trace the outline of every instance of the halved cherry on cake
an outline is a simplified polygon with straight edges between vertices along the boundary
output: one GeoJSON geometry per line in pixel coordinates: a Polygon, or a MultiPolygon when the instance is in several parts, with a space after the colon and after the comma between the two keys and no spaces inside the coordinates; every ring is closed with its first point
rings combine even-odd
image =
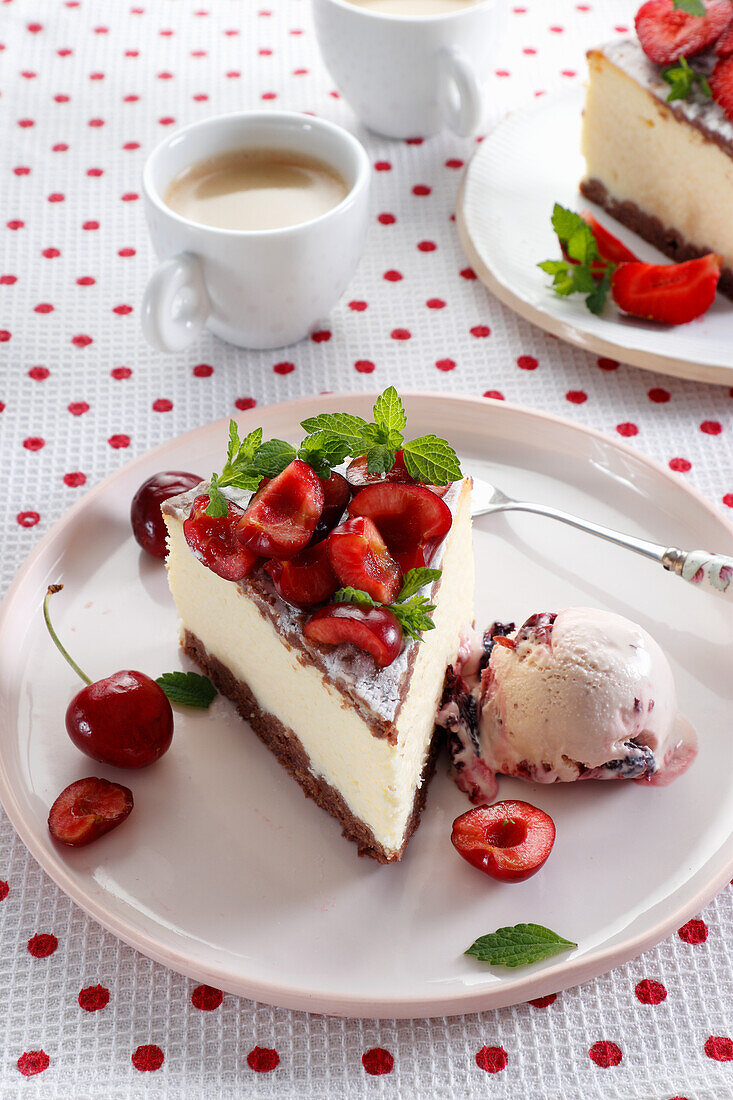
{"type": "Polygon", "coordinates": [[[128,788],[101,778],[88,777],[74,782],[64,789],[54,802],[49,812],[48,825],[52,837],[59,842],[71,847],[85,846],[120,825],[129,815],[133,808],[133,794],[128,788]]]}
{"type": "Polygon", "coordinates": [[[271,578],[276,590],[282,599],[298,607],[308,607],[327,601],[339,587],[339,582],[330,565],[326,543],[322,541],[299,552],[295,557],[284,561],[273,559],[265,563],[264,568],[271,578]]]}
{"type": "Polygon", "coordinates": [[[350,517],[363,516],[371,519],[378,529],[390,552],[405,573],[412,568],[428,564],[433,548],[447,535],[452,523],[451,511],[442,499],[425,486],[394,483],[375,484],[362,490],[349,504],[350,517]]]}
{"type": "Polygon", "coordinates": [[[167,552],[167,535],[166,526],[161,511],[161,505],[170,498],[193,488],[200,483],[201,479],[198,475],[181,471],[163,471],[149,478],[141,484],[134,496],[131,505],[131,523],[134,536],[141,548],[154,557],[164,560],[167,552]]]}
{"type": "Polygon", "coordinates": [[[251,572],[258,560],[258,556],[240,543],[237,537],[237,525],[245,514],[243,510],[229,501],[226,517],[210,517],[205,513],[210,501],[208,494],[195,497],[190,514],[183,523],[183,530],[186,541],[194,554],[203,564],[223,579],[235,581],[241,580],[251,572]]]}
{"type": "Polygon", "coordinates": [[[538,872],[549,856],[555,840],[555,825],[550,816],[539,808],[523,801],[505,800],[492,805],[473,808],[456,818],[453,824],[451,840],[458,853],[468,862],[491,877],[504,882],[521,882],[538,872]]]}
{"type": "Polygon", "coordinates": [[[321,480],[312,468],[301,460],[295,459],[279,474],[264,486],[260,485],[256,495],[238,523],[237,537],[242,545],[258,556],[285,559],[293,557],[309,543],[323,511],[325,498],[321,480]]]}
{"type": "Polygon", "coordinates": [[[339,603],[320,608],[305,622],[304,635],[314,641],[331,645],[351,643],[371,655],[379,667],[384,667],[392,663],[399,654],[402,646],[402,629],[395,615],[386,607],[368,608],[351,603],[339,603]]]}
{"type": "Polygon", "coordinates": [[[401,567],[390,553],[385,542],[373,521],[366,516],[358,516],[342,523],[331,532],[326,541],[328,556],[333,570],[341,584],[363,590],[375,600],[385,604],[394,602],[401,589],[403,576],[401,567]]]}
{"type": "Polygon", "coordinates": [[[133,670],[121,670],[94,683],[71,657],[59,639],[51,623],[48,605],[51,596],[62,589],[63,585],[50,585],[43,606],[45,621],[52,639],[66,661],[86,685],[69,703],[66,713],[66,727],[70,738],[81,751],[101,763],[122,768],[140,768],[152,764],[169,749],[173,735],[173,715],[170,702],[160,686],[146,674],[133,670]]]}
{"type": "MultiPolygon", "coordinates": [[[[407,470],[402,449],[395,452],[395,462],[391,469],[384,473],[369,473],[366,456],[359,456],[350,463],[346,470],[346,478],[354,494],[358,493],[369,486],[377,484],[389,483],[418,484],[407,470]]],[[[444,496],[450,486],[425,485],[433,492],[440,497],[444,496]]]]}

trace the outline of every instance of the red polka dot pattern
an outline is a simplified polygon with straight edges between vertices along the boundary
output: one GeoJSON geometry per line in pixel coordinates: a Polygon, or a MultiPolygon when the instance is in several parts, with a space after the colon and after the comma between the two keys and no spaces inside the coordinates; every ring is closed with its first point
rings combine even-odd
{"type": "Polygon", "coordinates": [[[276,1069],[280,1062],[280,1058],[277,1050],[270,1048],[262,1048],[256,1045],[247,1055],[247,1063],[250,1069],[258,1073],[269,1073],[276,1069]]]}
{"type": "Polygon", "coordinates": [[[557,1000],[557,994],[549,994],[542,997],[532,999],[527,1003],[537,1008],[543,1008],[548,1007],[557,1000]]]}
{"type": "Polygon", "coordinates": [[[17,1067],[19,1071],[23,1076],[28,1077],[44,1072],[48,1067],[50,1063],[50,1059],[48,1055],[42,1050],[34,1050],[23,1053],[17,1060],[17,1067]]]}
{"type": "Polygon", "coordinates": [[[36,934],[29,939],[27,945],[28,952],[35,958],[45,958],[53,954],[57,950],[58,942],[56,935],[43,933],[44,934],[36,934]]]}
{"type": "Polygon", "coordinates": [[[591,1046],[588,1052],[590,1059],[598,1066],[602,1068],[608,1068],[616,1066],[622,1061],[623,1055],[621,1048],[613,1042],[603,1040],[595,1043],[591,1046]]]}
{"type": "Polygon", "coordinates": [[[483,1070],[492,1074],[500,1072],[506,1068],[508,1061],[508,1057],[506,1052],[503,1047],[489,1046],[484,1046],[476,1053],[475,1060],[478,1067],[483,1070]]]}
{"type": "Polygon", "coordinates": [[[132,1064],[138,1071],[145,1072],[154,1072],[162,1067],[164,1060],[164,1054],[161,1048],[154,1044],[138,1046],[131,1056],[132,1064]]]}
{"type": "Polygon", "coordinates": [[[379,1076],[391,1073],[394,1065],[394,1059],[391,1053],[385,1049],[380,1047],[377,1047],[366,1050],[362,1056],[362,1064],[368,1075],[375,1076],[379,1076]]]}
{"type": "Polygon", "coordinates": [[[667,990],[663,984],[653,979],[644,979],[635,985],[635,993],[637,998],[642,1004],[657,1005],[666,999],[667,995],[667,990]]]}
{"type": "Polygon", "coordinates": [[[78,998],[78,1002],[81,1008],[90,1013],[98,1011],[106,1007],[110,999],[110,994],[108,989],[100,984],[83,988],[79,993],[78,998]]]}
{"type": "Polygon", "coordinates": [[[687,944],[696,945],[704,943],[708,937],[708,929],[706,924],[702,919],[696,918],[689,921],[678,930],[678,935],[681,940],[687,944]]]}
{"type": "Polygon", "coordinates": [[[704,1051],[708,1058],[722,1062],[733,1061],[733,1041],[730,1037],[710,1036],[706,1041],[704,1045],[704,1051]]]}
{"type": "Polygon", "coordinates": [[[191,1000],[194,1007],[202,1011],[213,1011],[221,1005],[223,1000],[223,994],[221,990],[207,985],[199,985],[192,992],[191,1000]]]}
{"type": "Polygon", "coordinates": [[[8,882],[4,880],[0,880],[0,902],[6,899],[9,893],[9,886],[8,882]]]}

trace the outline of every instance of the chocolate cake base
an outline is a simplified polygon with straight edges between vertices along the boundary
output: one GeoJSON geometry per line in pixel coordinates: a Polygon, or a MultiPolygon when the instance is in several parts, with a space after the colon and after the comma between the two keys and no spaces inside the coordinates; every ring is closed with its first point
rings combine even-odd
{"type": "MultiPolygon", "coordinates": [[[[658,218],[648,214],[631,201],[618,201],[611,196],[603,183],[595,178],[581,181],[580,191],[589,200],[599,205],[618,221],[629,228],[673,260],[679,262],[695,259],[714,251],[714,248],[701,248],[688,243],[676,229],[664,226],[658,218]]],[[[733,300],[733,270],[729,267],[722,267],[718,288],[720,292],[733,300]]]]}
{"type": "Polygon", "coordinates": [[[426,799],[429,782],[434,774],[439,743],[440,730],[436,727],[400,849],[397,853],[388,853],[376,839],[371,829],[354,815],[339,792],[324,780],[311,772],[309,758],[297,735],[271,714],[261,709],[247,684],[237,679],[227,667],[208,653],[199,639],[189,631],[185,631],[182,645],[185,652],[209,677],[220,692],[233,702],[242,718],[249,723],[262,742],[271,750],[279,762],[295,779],[305,794],[340,822],[344,837],[357,843],[359,856],[368,856],[382,863],[396,862],[401,859],[412,835],[417,828],[426,799]]]}

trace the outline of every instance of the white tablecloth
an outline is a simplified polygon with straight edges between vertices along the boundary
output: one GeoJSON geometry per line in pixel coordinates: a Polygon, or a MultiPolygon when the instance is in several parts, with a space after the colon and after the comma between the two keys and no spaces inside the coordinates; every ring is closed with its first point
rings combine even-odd
{"type": "MultiPolygon", "coordinates": [[[[122,0],[0,0],[0,444],[6,485],[2,498],[2,588],[41,535],[91,485],[132,457],[185,430],[243,408],[324,390],[397,387],[501,396],[622,436],[697,486],[725,511],[733,506],[733,390],[676,381],[594,358],[544,335],[501,307],[474,278],[461,253],[451,219],[462,168],[475,145],[447,135],[422,142],[386,142],[364,132],[335,92],[318,56],[307,0],[198,0],[122,0]],[[188,353],[166,358],[147,348],[138,328],[142,288],[153,265],[140,202],[140,169],[149,151],[171,128],[218,112],[269,106],[313,111],[351,128],[365,142],[374,166],[371,228],[366,252],[348,293],[312,339],[282,352],[239,351],[206,336],[188,353]]],[[[0,1095],[88,1100],[140,1097],[414,1097],[719,1098],[733,1096],[733,907],[728,889],[679,935],[605,977],[559,995],[554,1002],[450,1019],[380,1022],[328,1019],[210,994],[206,1011],[193,983],[137,955],[84,916],[37,867],[0,813],[0,1095]]],[[[634,6],[624,0],[524,0],[511,7],[510,31],[486,80],[491,119],[537,95],[583,80],[583,50],[631,25],[634,6]]]]}

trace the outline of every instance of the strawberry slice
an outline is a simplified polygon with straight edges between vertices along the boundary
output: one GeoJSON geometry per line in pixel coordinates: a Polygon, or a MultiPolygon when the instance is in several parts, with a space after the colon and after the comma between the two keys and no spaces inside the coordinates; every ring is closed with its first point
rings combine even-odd
{"type": "Polygon", "coordinates": [[[635,20],[635,26],[643,51],[651,61],[657,64],[669,64],[684,55],[688,58],[703,51],[714,44],[726,28],[731,18],[730,0],[712,0],[708,3],[705,16],[694,16],[673,7],[673,0],[649,0],[638,10],[635,20]]]}
{"type": "Polygon", "coordinates": [[[638,257],[607,229],[588,211],[583,211],[581,215],[592,230],[600,254],[603,260],[615,263],[630,262],[638,262],[638,257]]]}
{"type": "Polygon", "coordinates": [[[714,300],[723,258],[712,253],[697,259],[678,264],[655,265],[644,263],[621,264],[612,275],[612,295],[619,308],[634,316],[671,325],[686,323],[705,313],[714,300]]]}
{"type": "Polygon", "coordinates": [[[70,847],[83,847],[119,825],[129,816],[133,808],[133,794],[128,788],[101,778],[88,777],[74,782],[64,789],[54,802],[49,813],[48,824],[49,830],[54,839],[70,847]]]}
{"type": "Polygon", "coordinates": [[[340,603],[326,606],[315,612],[305,623],[304,634],[311,640],[332,645],[350,643],[370,654],[380,668],[392,663],[399,654],[402,644],[402,629],[395,615],[386,607],[367,608],[351,603],[340,603]]]}
{"type": "MultiPolygon", "coordinates": [[[[397,482],[407,484],[418,484],[407,471],[402,450],[397,450],[393,467],[385,473],[369,473],[366,456],[357,457],[351,462],[346,471],[346,477],[354,495],[370,485],[397,482]]],[[[425,485],[439,497],[444,496],[450,486],[425,485]]]]}
{"type": "Polygon", "coordinates": [[[217,575],[227,580],[238,581],[250,574],[258,559],[256,555],[240,544],[236,536],[237,525],[245,514],[241,508],[229,501],[227,515],[219,518],[207,517],[206,512],[209,502],[209,495],[201,495],[195,498],[190,514],[183,524],[184,535],[189,546],[196,557],[217,575]]]}
{"type": "Polygon", "coordinates": [[[301,551],[294,558],[284,561],[273,559],[265,563],[264,568],[271,578],[278,594],[286,601],[299,607],[307,607],[327,601],[339,587],[339,582],[332,569],[329,560],[325,542],[320,542],[301,551]]]}
{"type": "Polygon", "coordinates": [[[720,57],[727,57],[733,54],[733,16],[731,21],[726,29],[715,44],[715,52],[720,57]]]}
{"type": "Polygon", "coordinates": [[[402,586],[402,570],[390,553],[378,529],[372,520],[362,515],[344,522],[332,531],[326,541],[328,555],[332,569],[341,583],[367,592],[373,599],[385,604],[393,602],[398,595],[402,586]]]}
{"type": "Polygon", "coordinates": [[[731,41],[731,55],[721,57],[717,62],[709,80],[710,87],[713,98],[722,108],[729,119],[733,120],[733,35],[731,41]]]}
{"type": "Polygon", "coordinates": [[[295,458],[283,471],[264,486],[260,485],[256,494],[238,524],[237,537],[244,546],[259,556],[286,559],[294,556],[309,543],[323,510],[324,494],[320,478],[307,463],[295,458]]]}
{"type": "Polygon", "coordinates": [[[375,523],[391,554],[405,571],[413,567],[415,561],[422,555],[421,565],[426,561],[425,551],[431,541],[437,543],[444,538],[452,524],[451,512],[445,502],[424,486],[395,483],[383,483],[364,488],[349,504],[349,515],[353,517],[361,515],[369,518],[375,523]]]}
{"type": "Polygon", "coordinates": [[[351,488],[345,477],[333,470],[330,477],[320,479],[324,495],[324,507],[315,529],[311,542],[316,543],[322,541],[331,530],[341,521],[351,496],[351,488]]]}

